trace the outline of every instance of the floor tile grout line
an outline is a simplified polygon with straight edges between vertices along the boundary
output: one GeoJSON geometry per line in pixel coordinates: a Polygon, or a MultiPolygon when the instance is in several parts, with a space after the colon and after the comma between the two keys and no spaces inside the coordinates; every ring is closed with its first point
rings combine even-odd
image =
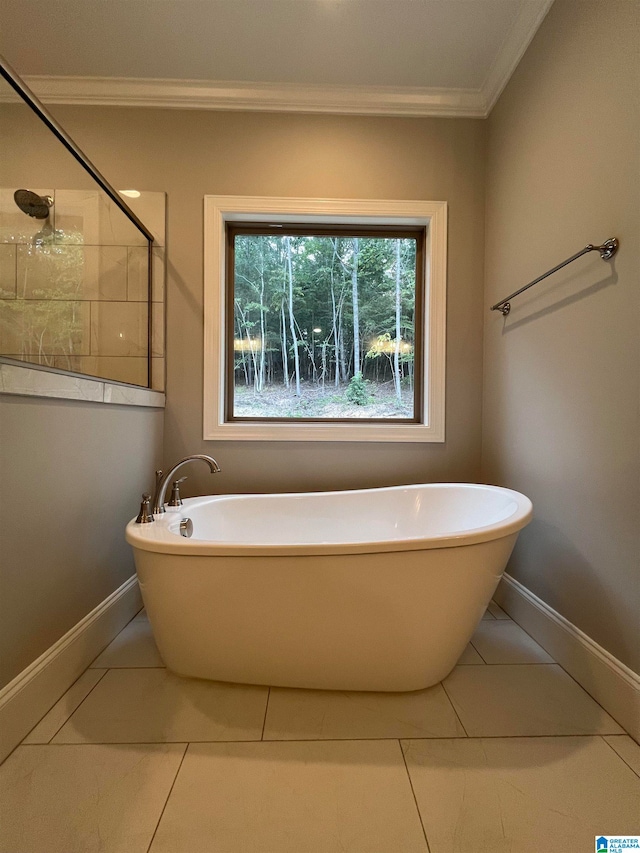
{"type": "MultiPolygon", "coordinates": [[[[92,660],[88,665],[86,669],[97,668],[103,668],[103,666],[93,666],[96,662],[105,652],[118,638],[120,635],[136,621],[146,621],[137,619],[144,608],[143,606],[142,610],[138,611],[121,629],[116,635],[92,660]]],[[[112,668],[107,665],[105,668],[112,668]]]]}
{"type": "Polygon", "coordinates": [[[447,691],[443,680],[441,684],[445,694],[462,728],[465,733],[465,737],[468,737],[468,733],[456,708],[447,691]]]}
{"type": "MultiPolygon", "coordinates": [[[[489,667],[514,666],[554,666],[552,665],[561,666],[555,661],[550,662],[530,661],[514,663],[513,662],[507,663],[491,663],[484,661],[485,665],[489,667]]],[[[455,668],[462,666],[481,666],[478,664],[463,664],[457,663],[455,668]]]]}
{"type": "MultiPolygon", "coordinates": [[[[640,778],[640,773],[622,756],[617,752],[614,748],[606,739],[608,737],[624,737],[625,735],[600,735],[601,738],[614,753],[624,764],[628,766],[633,773],[640,778]]],[[[630,735],[626,735],[626,736],[630,737],[630,735]]]]}
{"type": "MultiPolygon", "coordinates": [[[[482,618],[478,624],[478,629],[484,621],[491,623],[502,624],[510,622],[523,630],[525,634],[536,643],[541,645],[510,616],[507,614],[508,619],[499,619],[491,614],[491,619],[482,618]]],[[[511,664],[491,663],[484,658],[480,650],[474,645],[473,638],[468,642],[478,654],[486,665],[490,666],[513,665],[511,664]]],[[[530,661],[524,662],[520,665],[551,665],[556,662],[554,658],[551,662],[530,661]]],[[[546,653],[550,655],[544,647],[540,646],[546,653]]],[[[457,663],[456,666],[466,665],[457,663]]],[[[493,602],[499,607],[496,602],[493,602]]]]}
{"type": "MultiPolygon", "coordinates": [[[[42,715],[24,736],[22,739],[0,763],[0,766],[13,752],[18,746],[25,745],[24,741],[40,724],[48,714],[52,711],[55,706],[69,690],[73,688],[86,672],[86,668],[73,682],[64,692],[42,715]]],[[[45,744],[33,744],[36,745],[47,745],[45,744]]]]}
{"type": "MultiPolygon", "coordinates": [[[[501,617],[495,616],[493,613],[491,614],[496,621],[505,621],[509,620],[514,621],[504,608],[496,601],[492,598],[489,603],[492,604],[496,607],[503,613],[505,614],[506,618],[504,619],[501,617]]],[[[489,607],[486,608],[489,610],[489,607]]]]}
{"type": "Polygon", "coordinates": [[[413,785],[401,739],[398,739],[398,743],[401,754],[414,801],[427,847],[427,853],[430,853],[430,846],[429,844],[426,830],[413,785]]]}
{"type": "Polygon", "coordinates": [[[503,735],[470,735],[466,737],[457,737],[453,736],[445,737],[419,737],[401,738],[402,741],[413,740],[419,740],[427,742],[434,741],[459,740],[463,741],[480,740],[533,739],[565,738],[594,738],[616,736],[607,734],[597,733],[576,733],[572,734],[543,734],[503,735]]]}
{"type": "Polygon", "coordinates": [[[268,710],[270,695],[271,688],[269,685],[267,696],[267,700],[266,700],[264,716],[262,729],[260,741],[264,741],[264,735],[266,724],[268,710]]]}
{"type": "MultiPolygon", "coordinates": [[[[486,660],[484,658],[481,653],[475,646],[472,641],[470,639],[469,643],[476,652],[480,657],[485,665],[488,665],[486,660]]],[[[498,621],[494,619],[493,621],[498,621]]]]}
{"type": "MultiPolygon", "coordinates": [[[[553,658],[555,664],[561,668],[575,683],[579,687],[601,708],[601,710],[617,723],[627,735],[628,733],[624,728],[607,710],[572,674],[567,671],[563,665],[554,659],[553,658]]],[[[508,617],[519,627],[551,657],[551,653],[546,649],[518,622],[510,616],[508,617]]],[[[537,665],[552,665],[550,664],[534,664],[537,665]]]]}
{"type": "Polygon", "coordinates": [[[175,775],[163,806],[147,849],[146,853],[150,851],[169,800],[178,777],[188,750],[190,745],[188,741],[185,745],[183,753],[175,775]]]}
{"type": "MultiPolygon", "coordinates": [[[[85,673],[85,669],[58,700],[53,704],[33,726],[20,742],[15,745],[0,761],[0,768],[10,758],[17,749],[23,746],[44,746],[53,745],[50,741],[43,743],[25,743],[24,741],[31,733],[44,719],[50,712],[57,703],[76,683],[85,673]]],[[[69,720],[77,708],[73,712],[56,732],[52,735],[52,739],[69,720]]],[[[107,670],[105,670],[100,678],[89,692],[92,692],[93,690],[106,674],[107,670]]],[[[80,705],[87,697],[85,696],[80,705]]]]}
{"type": "Polygon", "coordinates": [[[15,745],[11,750],[0,762],[0,767],[2,767],[20,747],[25,746],[45,746],[48,744],[25,744],[21,742],[15,745]]]}
{"type": "MultiPolygon", "coordinates": [[[[586,695],[590,697],[595,704],[622,729],[624,734],[629,734],[622,724],[618,722],[608,710],[572,675],[559,663],[555,663],[586,695]]],[[[606,733],[612,735],[617,733],[606,733]]]]}
{"type": "Polygon", "coordinates": [[[86,670],[99,669],[113,669],[117,670],[136,669],[141,669],[145,670],[152,669],[167,669],[166,665],[157,665],[153,665],[145,666],[138,665],[130,666],[125,665],[113,666],[95,666],[97,667],[89,666],[86,670]]]}
{"type": "Polygon", "coordinates": [[[71,719],[105,677],[109,670],[108,668],[103,671],[101,676],[91,688],[78,705],[69,715],[54,733],[46,744],[52,744],[50,743],[71,719]]]}
{"type": "MultiPolygon", "coordinates": [[[[542,648],[545,653],[552,657],[550,652],[534,637],[521,625],[514,619],[509,615],[509,620],[519,628],[537,645],[542,648]]],[[[496,619],[495,622],[505,622],[508,620],[500,620],[496,619]]],[[[558,662],[553,659],[556,664],[558,662]]]]}
{"type": "MultiPolygon", "coordinates": [[[[510,617],[507,619],[499,619],[495,618],[492,620],[480,620],[483,621],[489,621],[491,625],[494,621],[498,625],[510,622],[519,628],[537,645],[550,657],[552,657],[550,654],[542,645],[514,620],[510,617]]],[[[532,661],[524,662],[520,665],[551,665],[558,662],[552,658],[551,662],[532,661]]],[[[484,661],[484,659],[479,649],[474,645],[472,639],[470,643],[480,656],[484,661]]],[[[491,666],[510,665],[510,664],[491,663],[485,661],[486,664],[491,666]]]]}
{"type": "MultiPolygon", "coordinates": [[[[141,670],[164,669],[170,671],[166,665],[136,665],[121,665],[101,666],[97,667],[89,666],[85,671],[101,669],[124,670],[136,669],[141,670]]],[[[492,663],[485,661],[480,652],[470,640],[470,644],[482,659],[484,664],[488,666],[526,665],[549,666],[554,664],[559,665],[555,660],[547,662],[541,661],[524,661],[516,663],[511,662],[507,663],[492,663]]],[[[325,692],[324,688],[285,688],[282,689],[304,689],[310,692],[325,692]]],[[[457,662],[454,666],[477,666],[478,664],[461,663],[457,662]]],[[[240,682],[225,682],[203,679],[215,683],[224,684],[231,683],[242,683],[240,682]]],[[[248,686],[267,686],[265,685],[245,685],[248,686]]],[[[357,691],[360,692],[378,692],[376,691],[357,691]]],[[[338,692],[336,691],[325,691],[328,692],[338,692]]]]}
{"type": "MultiPolygon", "coordinates": [[[[465,740],[490,740],[562,738],[590,738],[630,736],[626,733],[622,734],[618,733],[584,732],[583,733],[557,734],[477,735],[454,735],[430,737],[412,735],[397,737],[390,736],[386,737],[310,738],[296,738],[273,740],[246,739],[242,740],[192,740],[188,741],[191,745],[210,744],[226,745],[231,744],[324,743],[369,742],[403,740],[418,740],[428,742],[436,741],[465,740]]],[[[183,744],[187,741],[183,738],[173,741],[91,741],[61,742],[45,744],[20,744],[16,747],[35,748],[52,747],[56,748],[103,745],[108,746],[137,746],[141,745],[160,746],[171,744],[183,744]]]]}
{"type": "MultiPolygon", "coordinates": [[[[542,646],[542,644],[534,637],[518,622],[509,615],[509,619],[521,629],[528,636],[548,654],[551,656],[550,652],[542,646]]],[[[506,621],[505,619],[501,621],[506,621]]]]}

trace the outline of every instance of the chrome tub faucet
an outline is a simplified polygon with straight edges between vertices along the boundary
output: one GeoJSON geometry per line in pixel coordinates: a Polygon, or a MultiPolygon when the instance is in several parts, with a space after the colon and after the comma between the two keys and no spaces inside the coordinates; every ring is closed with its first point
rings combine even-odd
{"type": "Polygon", "coordinates": [[[167,487],[172,478],[182,466],[192,461],[200,460],[204,462],[209,466],[211,473],[219,473],[221,469],[215,459],[209,456],[201,454],[196,454],[184,458],[163,475],[161,470],[156,472],[156,487],[153,505],[153,515],[161,514],[165,512],[165,503],[167,487]]]}

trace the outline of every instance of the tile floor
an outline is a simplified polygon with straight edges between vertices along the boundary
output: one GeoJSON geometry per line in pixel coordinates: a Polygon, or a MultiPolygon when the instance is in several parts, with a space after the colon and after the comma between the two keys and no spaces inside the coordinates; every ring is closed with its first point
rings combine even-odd
{"type": "Polygon", "coordinates": [[[640,746],[493,602],[455,669],[443,683],[426,690],[404,694],[349,693],[246,686],[181,679],[165,670],[143,612],[128,624],[0,767],[0,853],[349,853],[527,853],[542,850],[582,853],[593,850],[595,834],[640,834],[640,746]]]}

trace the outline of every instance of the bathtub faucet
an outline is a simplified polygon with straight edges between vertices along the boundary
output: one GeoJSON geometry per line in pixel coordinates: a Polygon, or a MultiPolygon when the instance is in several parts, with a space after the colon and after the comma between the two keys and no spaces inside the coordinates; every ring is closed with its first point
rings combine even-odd
{"type": "Polygon", "coordinates": [[[154,499],[153,514],[165,513],[165,500],[167,488],[171,479],[182,466],[192,461],[199,460],[203,461],[209,466],[211,473],[217,473],[221,470],[216,460],[209,456],[200,454],[196,454],[185,458],[180,461],[163,476],[161,471],[156,472],[156,487],[154,499]]]}

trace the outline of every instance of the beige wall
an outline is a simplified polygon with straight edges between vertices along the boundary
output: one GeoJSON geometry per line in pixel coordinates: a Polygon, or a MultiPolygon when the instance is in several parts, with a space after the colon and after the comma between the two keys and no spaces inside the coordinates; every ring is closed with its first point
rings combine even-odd
{"type": "MultiPolygon", "coordinates": [[[[519,489],[533,497],[536,519],[522,537],[510,566],[511,573],[627,664],[638,666],[638,298],[638,212],[637,3],[557,0],[488,122],[444,119],[397,119],[53,106],[55,115],[116,186],[168,192],[168,404],[165,423],[165,462],[198,451],[214,453],[224,469],[212,484],[194,469],[190,490],[234,491],[339,488],[428,480],[474,480],[480,477],[483,317],[485,338],[483,478],[519,489]],[[202,442],[202,202],[204,194],[232,194],[448,200],[449,206],[447,441],[443,446],[202,442]],[[506,322],[486,306],[587,243],[618,235],[622,248],[612,265],[591,254],[518,300],[506,322]],[[483,296],[486,165],[486,292],[483,296]]],[[[13,506],[32,507],[43,532],[36,537],[27,516],[9,530],[7,618],[2,621],[18,652],[7,673],[18,671],[117,586],[131,570],[130,553],[118,535],[153,467],[162,418],[161,413],[14,398],[3,405],[7,454],[2,482],[13,506]],[[63,507],[60,523],[48,514],[51,506],[63,507]]],[[[37,154],[36,142],[25,132],[20,139],[37,154]]]]}
{"type": "MultiPolygon", "coordinates": [[[[124,525],[138,510],[141,491],[153,487],[153,473],[162,458],[163,411],[86,402],[0,395],[0,684],[0,688],[23,670],[134,573],[132,552],[124,540],[124,525]]],[[[11,156],[0,157],[0,186],[25,186],[35,189],[62,187],[95,191],[95,184],[25,105],[4,104],[0,106],[3,153],[11,156]]],[[[0,190],[0,223],[7,237],[34,226],[0,190]]],[[[70,193],[56,193],[58,225],[68,226],[64,214],[75,209],[70,193]]],[[[124,231],[116,225],[120,212],[110,222],[109,236],[124,231]]],[[[88,365],[74,362],[73,367],[81,370],[88,365]]],[[[15,251],[15,240],[3,246],[15,251]]],[[[127,299],[119,279],[120,296],[127,299]]],[[[124,277],[124,289],[132,283],[124,277]]]]}
{"type": "Polygon", "coordinates": [[[116,186],[168,192],[168,314],[167,318],[168,394],[165,429],[165,461],[169,463],[188,453],[210,452],[219,460],[223,471],[212,484],[196,465],[186,486],[192,490],[269,491],[355,487],[419,481],[478,479],[480,457],[485,123],[479,120],[401,119],[56,106],[52,112],[116,186]],[[203,442],[202,437],[203,241],[203,195],[219,194],[445,200],[449,202],[449,255],[446,444],[314,444],[203,442]]]}
{"type": "Polygon", "coordinates": [[[512,575],[629,666],[640,672],[640,483],[639,450],[640,233],[638,67],[638,4],[627,0],[600,2],[557,0],[489,119],[485,319],[483,477],[526,492],[534,502],[535,520],[521,536],[509,569],[512,575]],[[486,307],[591,242],[599,242],[616,235],[622,247],[613,262],[605,263],[593,252],[513,301],[512,313],[506,320],[486,307]]]}
{"type": "Polygon", "coordinates": [[[2,516],[0,594],[0,688],[12,679],[134,573],[132,552],[124,539],[124,525],[138,510],[141,491],[153,486],[153,473],[161,455],[163,410],[3,395],[0,399],[0,512],[2,516]]]}
{"type": "MultiPolygon", "coordinates": [[[[186,493],[216,489],[224,492],[335,488],[430,480],[477,480],[480,460],[484,166],[485,123],[479,121],[405,120],[58,107],[51,111],[115,186],[168,191],[168,401],[165,424],[165,462],[196,452],[214,453],[224,469],[213,483],[195,466],[186,493]],[[202,439],[203,197],[207,193],[448,200],[450,207],[447,438],[446,445],[260,444],[205,443],[202,439]]],[[[2,398],[2,492],[7,508],[21,507],[3,534],[0,626],[3,649],[0,685],[11,679],[124,581],[133,571],[132,557],[121,532],[159,463],[163,413],[95,404],[2,398]]],[[[61,146],[48,147],[25,107],[2,106],[3,125],[28,170],[30,186],[45,186],[53,173],[59,187],[81,187],[83,176],[61,146]]]]}

